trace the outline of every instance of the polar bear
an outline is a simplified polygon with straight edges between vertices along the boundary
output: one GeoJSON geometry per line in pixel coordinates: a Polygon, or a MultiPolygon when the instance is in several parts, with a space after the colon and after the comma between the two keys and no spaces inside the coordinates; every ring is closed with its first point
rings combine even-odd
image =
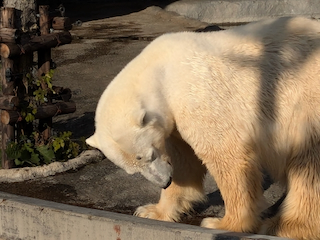
{"type": "Polygon", "coordinates": [[[202,223],[204,227],[242,232],[262,233],[299,239],[320,239],[320,22],[298,17],[285,17],[277,19],[269,19],[218,32],[196,33],[192,32],[170,33],[159,37],[151,43],[117,75],[102,94],[96,110],[94,135],[87,139],[88,144],[101,150],[105,156],[130,174],[139,172],[149,180],[163,188],[159,202],[139,207],[134,215],[147,218],[170,221],[178,221],[181,214],[190,210],[195,202],[204,200],[203,179],[207,171],[214,177],[223,197],[226,211],[223,218],[205,218],[202,223]],[[287,188],[286,197],[275,217],[262,222],[260,215],[265,205],[262,185],[263,171],[267,171],[275,180],[280,182],[287,188]]]}

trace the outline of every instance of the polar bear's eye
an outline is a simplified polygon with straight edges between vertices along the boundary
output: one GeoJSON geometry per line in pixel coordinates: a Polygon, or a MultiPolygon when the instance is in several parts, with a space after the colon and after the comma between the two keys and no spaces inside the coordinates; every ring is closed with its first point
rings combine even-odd
{"type": "Polygon", "coordinates": [[[136,156],[137,161],[138,160],[141,160],[143,158],[140,156],[136,156]]]}

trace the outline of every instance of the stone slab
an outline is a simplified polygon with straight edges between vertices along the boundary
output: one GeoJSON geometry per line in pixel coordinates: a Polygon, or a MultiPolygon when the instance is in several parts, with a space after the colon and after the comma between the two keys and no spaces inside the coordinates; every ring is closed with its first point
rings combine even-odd
{"type": "Polygon", "coordinates": [[[320,17],[320,0],[310,0],[306,1],[296,0],[230,0],[180,0],[170,4],[164,8],[168,11],[175,12],[186,17],[199,20],[203,22],[219,24],[238,23],[242,23],[260,20],[266,18],[272,18],[286,16],[296,16],[298,15],[307,17],[318,18],[320,17]]]}

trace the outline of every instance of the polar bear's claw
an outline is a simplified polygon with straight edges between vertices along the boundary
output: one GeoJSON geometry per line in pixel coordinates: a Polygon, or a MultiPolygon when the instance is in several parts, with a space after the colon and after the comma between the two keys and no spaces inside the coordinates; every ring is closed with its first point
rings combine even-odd
{"type": "Polygon", "coordinates": [[[172,221],[174,220],[164,213],[164,211],[159,211],[158,206],[155,204],[149,204],[147,205],[138,207],[135,212],[134,215],[139,217],[152,219],[166,221],[172,221]]]}
{"type": "Polygon", "coordinates": [[[220,224],[220,221],[222,221],[218,218],[206,218],[204,219],[203,219],[201,223],[201,227],[209,228],[214,229],[218,229],[220,224]]]}

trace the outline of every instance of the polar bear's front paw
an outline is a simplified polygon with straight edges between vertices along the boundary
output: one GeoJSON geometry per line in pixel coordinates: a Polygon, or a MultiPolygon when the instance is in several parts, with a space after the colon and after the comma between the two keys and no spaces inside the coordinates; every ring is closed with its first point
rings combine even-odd
{"type": "Polygon", "coordinates": [[[206,218],[204,219],[203,219],[201,223],[201,227],[209,228],[214,229],[219,229],[221,220],[218,218],[206,218]]]}
{"type": "Polygon", "coordinates": [[[175,221],[166,214],[164,209],[162,210],[158,209],[158,205],[154,204],[149,204],[147,205],[138,207],[134,214],[135,216],[152,219],[166,221],[175,221]]]}

